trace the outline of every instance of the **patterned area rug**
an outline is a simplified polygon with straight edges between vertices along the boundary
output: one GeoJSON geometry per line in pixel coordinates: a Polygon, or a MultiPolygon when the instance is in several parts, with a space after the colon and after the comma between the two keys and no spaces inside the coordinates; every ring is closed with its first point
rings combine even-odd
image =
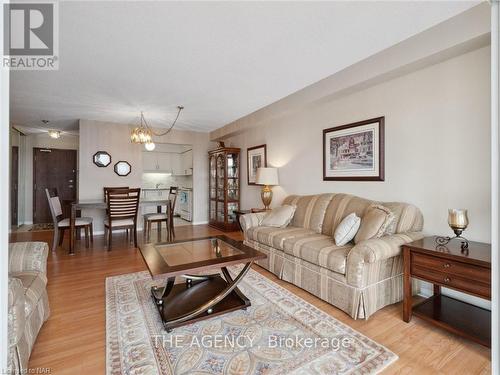
{"type": "MultiPolygon", "coordinates": [[[[229,375],[250,374],[357,374],[377,373],[399,358],[394,353],[318,309],[255,271],[250,270],[238,287],[253,302],[251,307],[174,329],[170,334],[165,331],[156,308],[150,295],[150,286],[163,284],[159,280],[153,281],[147,271],[107,278],[106,285],[107,374],[225,374],[229,375]]],[[[234,274],[240,269],[235,267],[229,270],[234,274]]]]}

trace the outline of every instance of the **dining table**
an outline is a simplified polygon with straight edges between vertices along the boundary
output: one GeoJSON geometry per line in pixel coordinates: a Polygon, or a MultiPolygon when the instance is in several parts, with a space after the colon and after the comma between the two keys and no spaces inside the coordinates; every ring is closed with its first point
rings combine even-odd
{"type": "MultiPolygon", "coordinates": [[[[70,227],[69,255],[74,255],[75,241],[75,223],[76,219],[77,211],[89,209],[100,210],[106,211],[108,207],[107,203],[101,199],[82,199],[71,202],[70,227]]],[[[168,217],[171,217],[170,213],[171,207],[171,203],[170,199],[147,199],[141,198],[139,202],[139,207],[156,206],[157,208],[157,212],[160,213],[163,206],[167,206],[167,211],[168,217]]],[[[167,230],[167,236],[169,235],[170,231],[167,230]]]]}

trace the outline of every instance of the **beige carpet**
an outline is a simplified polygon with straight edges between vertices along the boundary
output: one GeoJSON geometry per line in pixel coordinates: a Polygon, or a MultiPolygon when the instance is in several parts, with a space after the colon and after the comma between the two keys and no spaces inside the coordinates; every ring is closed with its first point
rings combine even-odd
{"type": "Polygon", "coordinates": [[[178,328],[169,333],[164,330],[157,310],[150,295],[150,286],[161,284],[161,280],[153,281],[148,273],[144,272],[111,277],[106,280],[107,374],[257,374],[368,374],[378,373],[397,359],[396,355],[389,350],[323,312],[255,271],[251,270],[239,285],[241,290],[253,302],[251,307],[178,328]]]}

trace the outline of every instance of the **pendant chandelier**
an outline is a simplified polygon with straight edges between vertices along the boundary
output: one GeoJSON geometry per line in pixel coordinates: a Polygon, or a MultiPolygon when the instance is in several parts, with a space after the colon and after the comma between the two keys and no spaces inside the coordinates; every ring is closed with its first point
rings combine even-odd
{"type": "Polygon", "coordinates": [[[185,108],[182,106],[178,106],[178,111],[176,117],[170,127],[166,131],[161,133],[157,133],[148,125],[144,116],[143,112],[141,112],[140,119],[140,123],[138,127],[134,128],[131,134],[131,142],[138,144],[145,144],[146,150],[150,151],[154,150],[155,146],[153,140],[153,136],[161,137],[167,135],[174,127],[179,117],[181,112],[185,108]]]}

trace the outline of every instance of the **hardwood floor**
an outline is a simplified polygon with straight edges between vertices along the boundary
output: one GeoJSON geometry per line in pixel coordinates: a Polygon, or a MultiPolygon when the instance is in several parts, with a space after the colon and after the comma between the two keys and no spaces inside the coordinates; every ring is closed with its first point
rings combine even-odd
{"type": "MultiPolygon", "coordinates": [[[[104,285],[106,277],[116,275],[147,270],[138,249],[127,244],[124,235],[118,234],[114,240],[114,249],[110,252],[105,250],[103,236],[96,236],[92,247],[86,250],[82,241],[77,241],[75,257],[67,255],[67,237],[62,248],[49,255],[48,266],[48,287],[51,315],[38,336],[30,361],[30,368],[49,368],[52,374],[105,374],[105,290],[104,285]]],[[[353,320],[343,312],[291,284],[282,281],[262,268],[255,266],[257,271],[341,321],[390,349],[401,358],[385,370],[384,374],[490,374],[490,349],[457,337],[415,318],[409,323],[403,322],[401,304],[389,306],[379,311],[367,320],[353,320]]],[[[194,238],[222,233],[205,225],[195,226],[184,226],[176,228],[176,239],[194,238]]],[[[25,241],[34,240],[47,242],[51,245],[52,231],[39,232],[20,232],[11,234],[11,241],[25,241]]],[[[226,234],[235,239],[243,239],[240,232],[226,234]]]]}

